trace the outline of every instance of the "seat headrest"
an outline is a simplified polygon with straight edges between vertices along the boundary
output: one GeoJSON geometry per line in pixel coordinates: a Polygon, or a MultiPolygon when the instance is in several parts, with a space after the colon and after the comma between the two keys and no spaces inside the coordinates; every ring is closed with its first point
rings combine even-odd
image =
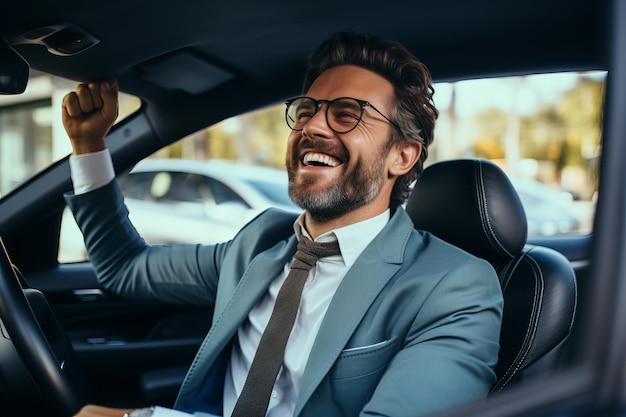
{"type": "Polygon", "coordinates": [[[518,195],[507,176],[497,165],[487,160],[477,159],[460,159],[439,162],[431,165],[424,170],[412,192],[406,208],[416,228],[428,231],[440,238],[474,255],[492,262],[497,262],[510,259],[517,255],[526,243],[527,235],[527,221],[523,207],[518,195]]]}

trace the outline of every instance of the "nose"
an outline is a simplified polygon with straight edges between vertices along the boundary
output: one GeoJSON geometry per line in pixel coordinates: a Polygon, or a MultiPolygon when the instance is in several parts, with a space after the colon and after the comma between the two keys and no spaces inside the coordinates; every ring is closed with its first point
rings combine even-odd
{"type": "Polygon", "coordinates": [[[321,137],[325,137],[332,134],[332,130],[328,124],[326,114],[328,103],[324,102],[318,103],[318,108],[315,114],[308,120],[304,126],[302,131],[305,136],[311,137],[316,136],[321,137]]]}

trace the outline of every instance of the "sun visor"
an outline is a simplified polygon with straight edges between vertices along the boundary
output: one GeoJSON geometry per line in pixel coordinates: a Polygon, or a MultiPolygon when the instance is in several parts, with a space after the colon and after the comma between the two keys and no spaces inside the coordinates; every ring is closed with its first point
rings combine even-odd
{"type": "Polygon", "coordinates": [[[143,78],[155,84],[167,89],[176,89],[184,91],[191,94],[200,94],[212,89],[221,84],[234,78],[234,74],[212,64],[192,53],[188,51],[179,51],[141,65],[140,69],[142,73],[143,78]]]}

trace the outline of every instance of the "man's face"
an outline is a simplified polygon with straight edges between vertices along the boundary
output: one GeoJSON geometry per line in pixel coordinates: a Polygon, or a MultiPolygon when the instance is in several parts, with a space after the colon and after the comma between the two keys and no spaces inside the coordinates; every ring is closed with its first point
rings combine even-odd
{"type": "MultiPolygon", "coordinates": [[[[387,173],[388,142],[393,128],[380,114],[366,106],[361,120],[355,129],[347,133],[338,134],[329,127],[325,116],[327,104],[322,104],[320,110],[306,123],[301,131],[292,131],[289,137],[286,162],[289,179],[289,192],[293,201],[307,211],[311,217],[317,221],[331,220],[374,201],[388,205],[391,186],[387,173]]],[[[393,96],[393,86],[384,78],[368,70],[355,66],[339,66],[328,69],[317,78],[305,95],[316,100],[331,100],[341,97],[349,97],[368,101],[384,114],[390,115],[393,96]]]]}

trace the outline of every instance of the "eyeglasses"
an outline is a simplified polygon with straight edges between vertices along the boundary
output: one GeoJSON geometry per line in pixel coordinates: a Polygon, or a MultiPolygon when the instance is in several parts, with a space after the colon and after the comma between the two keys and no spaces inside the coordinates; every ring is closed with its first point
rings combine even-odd
{"type": "Polygon", "coordinates": [[[325,115],[328,126],[335,132],[339,134],[347,133],[355,129],[361,120],[366,106],[370,107],[378,113],[400,132],[401,128],[370,103],[368,101],[347,97],[342,97],[331,100],[316,100],[309,97],[298,97],[286,101],[286,120],[287,124],[292,130],[299,131],[303,129],[305,125],[320,109],[322,104],[327,104],[325,115]]]}

